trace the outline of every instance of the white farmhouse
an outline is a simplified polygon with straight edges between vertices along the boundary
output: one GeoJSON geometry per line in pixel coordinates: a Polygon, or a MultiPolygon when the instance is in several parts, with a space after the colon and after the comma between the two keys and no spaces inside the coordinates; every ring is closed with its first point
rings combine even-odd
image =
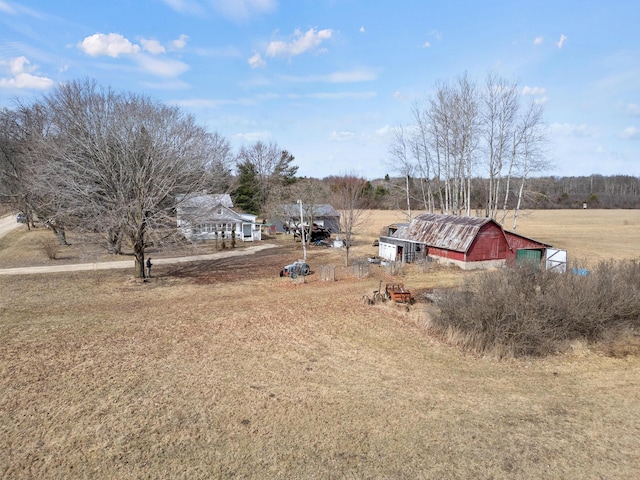
{"type": "Polygon", "coordinates": [[[261,241],[261,225],[256,222],[256,215],[237,212],[233,210],[233,203],[229,194],[208,194],[185,198],[181,196],[177,196],[177,226],[180,233],[190,240],[201,240],[230,239],[234,236],[236,240],[246,241],[261,241]]]}

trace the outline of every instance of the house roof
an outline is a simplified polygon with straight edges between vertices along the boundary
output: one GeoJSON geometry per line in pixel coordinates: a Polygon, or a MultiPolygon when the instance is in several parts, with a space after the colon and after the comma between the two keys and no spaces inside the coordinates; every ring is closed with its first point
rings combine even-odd
{"type": "MultiPolygon", "coordinates": [[[[307,217],[310,210],[315,218],[328,217],[340,217],[340,214],[329,204],[315,204],[311,206],[303,204],[303,215],[307,217]]],[[[299,216],[300,212],[300,205],[296,203],[297,204],[290,204],[282,205],[282,209],[288,216],[295,217],[299,216]]]]}
{"type": "Polygon", "coordinates": [[[184,195],[179,195],[177,198],[180,207],[189,209],[200,208],[214,208],[220,205],[229,208],[233,208],[233,203],[230,194],[204,194],[202,195],[194,196],[184,199],[184,195]]]}
{"type": "Polygon", "coordinates": [[[501,231],[502,229],[496,222],[489,218],[480,218],[433,214],[420,214],[407,226],[401,226],[391,237],[408,240],[443,249],[462,252],[467,252],[476,236],[482,227],[493,222],[501,231]]]}
{"type": "Polygon", "coordinates": [[[194,223],[202,222],[205,223],[231,223],[239,221],[254,223],[256,222],[256,215],[236,212],[232,209],[233,203],[229,194],[209,194],[191,197],[186,199],[182,196],[177,197],[178,202],[177,213],[179,218],[186,221],[194,223]]]}

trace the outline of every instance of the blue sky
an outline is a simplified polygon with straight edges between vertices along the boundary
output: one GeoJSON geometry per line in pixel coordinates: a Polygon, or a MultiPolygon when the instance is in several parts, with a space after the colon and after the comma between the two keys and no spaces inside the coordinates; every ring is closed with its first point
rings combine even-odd
{"type": "Polygon", "coordinates": [[[318,177],[354,172],[372,180],[390,171],[388,150],[394,125],[410,123],[411,102],[428,98],[438,80],[451,80],[464,72],[481,84],[490,70],[518,83],[525,101],[532,95],[544,104],[549,140],[549,159],[556,165],[546,173],[557,175],[623,174],[640,176],[640,3],[636,0],[475,1],[377,0],[114,0],[107,2],[0,0],[0,106],[11,106],[14,97],[26,101],[45,93],[59,83],[89,77],[115,89],[143,93],[164,102],[179,105],[196,116],[198,122],[227,137],[235,148],[259,140],[275,142],[295,156],[300,175],[318,177]]]}

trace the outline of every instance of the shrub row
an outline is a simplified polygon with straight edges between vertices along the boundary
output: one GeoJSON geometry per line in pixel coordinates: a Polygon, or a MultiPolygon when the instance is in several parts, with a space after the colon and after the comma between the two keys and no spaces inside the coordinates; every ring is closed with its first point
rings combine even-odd
{"type": "Polygon", "coordinates": [[[557,273],[526,267],[481,272],[468,278],[462,287],[443,296],[437,303],[439,310],[432,322],[436,330],[464,348],[477,353],[504,356],[540,356],[565,350],[574,339],[595,343],[610,340],[623,333],[640,333],[640,263],[636,261],[601,261],[585,277],[568,273],[557,273]]]}

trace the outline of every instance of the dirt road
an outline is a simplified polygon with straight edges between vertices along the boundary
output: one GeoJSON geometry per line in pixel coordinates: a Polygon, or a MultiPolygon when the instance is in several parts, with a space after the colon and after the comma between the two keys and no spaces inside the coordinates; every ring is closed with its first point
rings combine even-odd
{"type": "Polygon", "coordinates": [[[16,215],[7,215],[9,216],[0,217],[0,238],[16,228],[24,224],[16,222],[16,215]]]}

